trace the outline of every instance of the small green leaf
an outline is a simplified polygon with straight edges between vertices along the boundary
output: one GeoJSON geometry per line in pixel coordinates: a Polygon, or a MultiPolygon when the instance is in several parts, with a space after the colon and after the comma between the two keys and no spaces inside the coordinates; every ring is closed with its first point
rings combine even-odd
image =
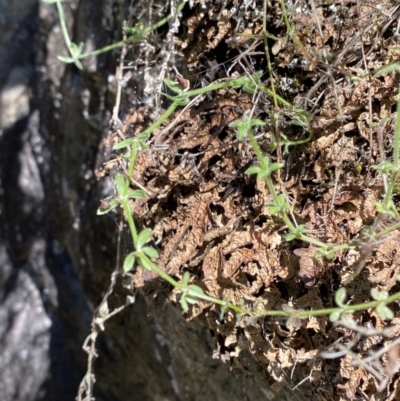
{"type": "Polygon", "coordinates": [[[243,121],[239,119],[237,120],[235,120],[230,123],[229,124],[228,126],[232,128],[236,128],[241,126],[243,125],[243,121]]]}
{"type": "Polygon", "coordinates": [[[129,272],[134,266],[135,261],[136,257],[135,252],[131,252],[126,256],[123,264],[123,268],[124,272],[129,272]]]}
{"type": "Polygon", "coordinates": [[[265,126],[266,124],[265,122],[259,119],[251,119],[251,126],[265,126]]]}
{"type": "Polygon", "coordinates": [[[390,199],[387,204],[387,207],[385,207],[382,203],[378,202],[375,202],[374,204],[376,208],[378,213],[383,214],[385,214],[394,218],[398,217],[397,216],[397,210],[395,204],[394,204],[392,199],[390,199]]]}
{"type": "Polygon", "coordinates": [[[242,140],[246,135],[249,132],[250,128],[250,127],[244,124],[242,125],[241,125],[237,131],[236,136],[238,140],[242,140]]]}
{"type": "Polygon", "coordinates": [[[238,306],[240,307],[240,311],[236,312],[236,321],[235,326],[238,327],[239,327],[243,317],[245,314],[245,302],[243,298],[241,298],[239,303],[238,306]]]}
{"type": "Polygon", "coordinates": [[[78,68],[82,70],[84,68],[83,67],[79,59],[79,58],[82,53],[84,47],[84,43],[83,42],[78,46],[76,43],[72,42],[71,43],[69,49],[71,56],[72,59],[75,64],[78,68]]]}
{"type": "Polygon", "coordinates": [[[77,68],[81,70],[83,70],[83,66],[81,62],[77,57],[75,60],[74,58],[74,62],[77,68]]]}
{"type": "Polygon", "coordinates": [[[77,68],[81,70],[83,69],[83,65],[82,64],[78,58],[68,57],[61,56],[57,56],[57,57],[60,61],[68,64],[73,63],[75,64],[77,68]]]}
{"type": "Polygon", "coordinates": [[[61,56],[57,56],[57,57],[60,61],[68,64],[73,63],[75,62],[74,58],[70,57],[61,56]]]}
{"type": "Polygon", "coordinates": [[[357,324],[353,318],[347,313],[343,313],[341,317],[341,324],[352,330],[356,329],[357,328],[357,324]]]}
{"type": "Polygon", "coordinates": [[[291,234],[288,234],[284,236],[285,240],[289,242],[295,239],[296,239],[296,235],[293,234],[293,233],[289,233],[291,234]]]}
{"type": "Polygon", "coordinates": [[[194,293],[195,295],[198,294],[204,295],[204,293],[203,289],[199,286],[194,284],[190,284],[188,287],[189,291],[189,294],[194,293]]]}
{"type": "Polygon", "coordinates": [[[245,171],[245,174],[259,174],[261,172],[261,168],[258,166],[253,166],[249,168],[245,171]]]}
{"type": "Polygon", "coordinates": [[[245,85],[248,79],[248,77],[242,77],[235,79],[230,82],[230,86],[235,89],[238,89],[244,85],[245,85]]]}
{"type": "Polygon", "coordinates": [[[267,156],[263,156],[265,157],[262,157],[261,161],[260,161],[263,167],[264,165],[265,169],[268,169],[270,165],[269,162],[270,164],[270,158],[267,156]]]}
{"type": "Polygon", "coordinates": [[[250,129],[251,129],[251,126],[249,122],[249,118],[247,117],[243,117],[242,119],[233,121],[229,125],[229,127],[234,128],[238,128],[237,133],[236,131],[236,136],[238,140],[242,140],[250,129]]]}
{"type": "Polygon", "coordinates": [[[375,202],[374,205],[376,208],[378,213],[383,214],[385,213],[385,209],[382,203],[378,202],[375,202]]]}
{"type": "Polygon", "coordinates": [[[269,144],[269,149],[271,153],[275,151],[277,147],[277,142],[275,141],[271,141],[269,144]]]}
{"type": "Polygon", "coordinates": [[[157,250],[155,248],[146,246],[142,248],[142,252],[143,252],[148,256],[155,259],[158,258],[159,255],[157,250]]]}
{"type": "Polygon", "coordinates": [[[398,63],[391,63],[380,68],[375,72],[374,77],[379,77],[387,73],[394,71],[400,71],[400,64],[398,63]]]}
{"type": "Polygon", "coordinates": [[[247,133],[251,131],[253,126],[261,126],[265,125],[265,122],[259,119],[251,119],[251,118],[247,116],[243,116],[243,118],[239,120],[236,120],[230,123],[228,127],[234,128],[238,128],[237,133],[236,131],[236,136],[238,140],[242,140],[247,134],[247,133]]]}
{"type": "Polygon", "coordinates": [[[280,194],[277,198],[276,203],[272,203],[267,205],[267,207],[271,215],[279,213],[285,213],[285,212],[290,210],[290,206],[286,200],[286,199],[284,194],[280,194]]]}
{"type": "Polygon", "coordinates": [[[306,233],[307,232],[307,228],[303,225],[300,225],[296,227],[295,231],[286,235],[285,238],[287,241],[291,241],[294,239],[301,239],[302,235],[306,233]]]}
{"type": "Polygon", "coordinates": [[[134,140],[133,138],[129,138],[129,139],[124,140],[118,143],[113,146],[113,150],[118,150],[126,148],[132,145],[132,144],[134,140]]]}
{"type": "Polygon", "coordinates": [[[180,302],[182,308],[185,313],[189,310],[189,307],[186,299],[185,294],[182,294],[182,295],[179,302],[180,302]]]}
{"type": "Polygon", "coordinates": [[[134,139],[138,142],[140,150],[148,149],[146,148],[148,147],[147,145],[144,141],[148,139],[150,135],[151,134],[146,131],[143,131],[143,132],[137,135],[134,139]]]}
{"type": "Polygon", "coordinates": [[[376,311],[379,317],[383,320],[389,319],[390,320],[394,318],[394,314],[393,311],[384,304],[380,304],[376,307],[376,311]]]}
{"type": "Polygon", "coordinates": [[[135,245],[137,251],[140,251],[147,241],[151,238],[152,234],[152,230],[148,228],[146,228],[140,232],[137,239],[137,243],[135,245]]]}
{"type": "Polygon", "coordinates": [[[184,272],[182,279],[182,286],[186,288],[188,285],[190,278],[190,274],[187,270],[186,272],[184,272]]]}
{"type": "Polygon", "coordinates": [[[330,251],[324,256],[329,260],[333,260],[335,257],[336,256],[334,251],[330,251]]]}
{"type": "Polygon", "coordinates": [[[394,165],[392,162],[388,161],[384,161],[377,165],[372,165],[371,167],[376,170],[383,172],[389,172],[394,170],[394,165]]]}
{"type": "Polygon", "coordinates": [[[273,163],[269,166],[268,171],[268,175],[269,175],[274,171],[280,169],[285,165],[281,163],[273,163]]]}
{"type": "Polygon", "coordinates": [[[257,88],[258,84],[259,86],[261,75],[262,77],[262,71],[259,71],[254,74],[252,74],[251,78],[249,77],[242,77],[246,79],[242,82],[242,86],[243,90],[249,93],[254,93],[257,88]]]}
{"type": "Polygon", "coordinates": [[[387,291],[380,291],[376,288],[372,288],[370,292],[373,299],[377,301],[383,301],[387,299],[389,294],[388,293],[387,291]]]}
{"type": "Polygon", "coordinates": [[[123,29],[124,31],[129,33],[133,36],[143,35],[144,28],[144,24],[142,22],[138,22],[140,23],[136,23],[133,27],[123,27],[123,29]]]}
{"type": "Polygon", "coordinates": [[[374,300],[380,300],[380,291],[376,288],[372,288],[370,292],[371,295],[374,300]]]}
{"type": "Polygon", "coordinates": [[[346,288],[344,287],[342,287],[338,289],[335,294],[335,301],[338,306],[343,306],[346,298],[346,288]]]}
{"type": "Polygon", "coordinates": [[[137,35],[140,31],[140,27],[137,27],[136,25],[132,27],[123,27],[123,31],[128,33],[132,35],[132,36],[137,35]]]}
{"type": "Polygon", "coordinates": [[[199,300],[198,295],[204,295],[204,292],[202,288],[194,284],[190,284],[188,287],[188,292],[186,298],[187,302],[191,303],[192,304],[196,304],[199,300]]]}
{"type": "MultiPolygon", "coordinates": [[[[270,214],[272,215],[276,214],[280,212],[280,208],[274,204],[269,204],[266,206],[270,214]]],[[[286,240],[290,241],[290,240],[295,238],[295,236],[290,234],[289,233],[286,237],[285,235],[286,240]],[[287,239],[290,238],[292,239],[287,239]]]]}
{"type": "MultiPolygon", "coordinates": [[[[296,119],[292,119],[291,121],[290,119],[290,123],[293,125],[302,127],[304,126],[304,122],[303,122],[300,120],[296,119]]],[[[287,151],[285,148],[285,153],[287,153],[287,151]]]]}
{"type": "Polygon", "coordinates": [[[231,293],[229,293],[228,296],[225,297],[223,301],[224,301],[224,303],[221,307],[221,310],[219,319],[220,321],[223,320],[224,316],[227,311],[229,307],[229,305],[231,298],[231,293]]]}
{"type": "Polygon", "coordinates": [[[124,198],[126,196],[126,192],[127,188],[125,177],[121,174],[117,174],[115,178],[116,187],[118,195],[120,198],[124,198]]]}
{"type": "Polygon", "coordinates": [[[339,310],[332,312],[329,317],[329,319],[331,322],[335,322],[339,320],[341,316],[341,313],[343,313],[339,310]]]}
{"type": "Polygon", "coordinates": [[[140,253],[138,256],[139,263],[144,269],[148,270],[152,270],[152,267],[153,265],[149,258],[143,253],[140,253]]]}
{"type": "Polygon", "coordinates": [[[132,190],[127,193],[127,198],[130,199],[142,199],[146,198],[147,195],[146,194],[143,190],[132,190]]]}
{"type": "Polygon", "coordinates": [[[183,93],[182,89],[180,88],[179,84],[167,78],[165,78],[164,81],[165,85],[171,90],[176,93],[179,94],[183,93]]]}
{"type": "Polygon", "coordinates": [[[198,298],[197,295],[199,294],[204,295],[204,292],[201,287],[198,286],[193,284],[189,284],[190,276],[190,274],[187,270],[183,275],[181,284],[182,292],[182,296],[181,300],[184,299],[184,301],[187,305],[187,303],[194,304],[198,302],[198,298]]]}
{"type": "MultiPolygon", "coordinates": [[[[291,124],[298,126],[304,127],[305,125],[311,121],[311,117],[309,113],[305,110],[301,109],[294,109],[295,115],[291,121],[291,124]]],[[[311,135],[312,137],[312,133],[310,133],[311,135]]]]}
{"type": "Polygon", "coordinates": [[[333,244],[327,244],[327,245],[319,250],[315,256],[317,259],[325,257],[326,258],[329,260],[330,260],[334,259],[335,255],[335,252],[332,250],[333,244]]]}
{"type": "MultiPolygon", "coordinates": [[[[283,193],[279,195],[278,194],[277,201],[278,199],[278,204],[281,208],[282,211],[288,211],[290,210],[290,206],[286,199],[285,195],[283,193]]],[[[301,227],[300,225],[299,227],[301,227]]]]}
{"type": "Polygon", "coordinates": [[[259,70],[252,74],[252,77],[257,84],[259,84],[261,80],[261,78],[264,73],[262,70],[259,70]]]}
{"type": "Polygon", "coordinates": [[[71,55],[75,60],[75,58],[80,56],[83,50],[84,44],[82,41],[79,46],[76,43],[72,42],[71,41],[70,48],[71,55]]]}
{"type": "Polygon", "coordinates": [[[307,233],[307,229],[305,225],[304,225],[301,224],[296,227],[296,233],[299,234],[303,234],[307,233]]]}

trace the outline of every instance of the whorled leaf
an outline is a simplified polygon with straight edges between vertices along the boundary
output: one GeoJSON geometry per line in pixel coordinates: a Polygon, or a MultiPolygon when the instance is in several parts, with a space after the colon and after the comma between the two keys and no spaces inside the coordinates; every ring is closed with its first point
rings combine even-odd
{"type": "Polygon", "coordinates": [[[144,228],[139,234],[137,239],[137,243],[135,245],[137,251],[140,251],[146,243],[147,242],[149,241],[152,235],[152,230],[148,228],[144,228]]]}
{"type": "Polygon", "coordinates": [[[136,256],[135,252],[130,252],[125,258],[123,265],[123,271],[125,272],[129,272],[134,266],[136,256]]]}

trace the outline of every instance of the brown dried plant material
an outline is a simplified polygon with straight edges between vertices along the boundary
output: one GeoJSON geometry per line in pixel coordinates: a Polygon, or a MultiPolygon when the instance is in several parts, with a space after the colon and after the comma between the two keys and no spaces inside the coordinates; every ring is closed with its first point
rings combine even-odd
{"type": "Polygon", "coordinates": [[[348,355],[341,360],[340,368],[340,372],[342,377],[348,380],[344,385],[338,383],[338,389],[343,389],[346,393],[347,399],[353,399],[360,394],[359,391],[364,391],[368,384],[364,379],[369,376],[363,367],[355,368],[351,363],[352,357],[348,355]]]}
{"type": "Polygon", "coordinates": [[[314,247],[308,248],[300,248],[293,250],[294,254],[300,258],[299,263],[300,269],[298,275],[305,285],[309,287],[315,285],[316,281],[322,274],[324,270],[324,263],[322,259],[317,259],[316,256],[318,249],[314,247]]]}
{"type": "MultiPolygon", "coordinates": [[[[375,69],[399,59],[397,27],[398,7],[393,2],[381,1],[328,4],[318,0],[313,2],[301,1],[287,15],[294,30],[288,34],[279,1],[268,2],[267,28],[273,74],[265,73],[260,79],[269,90],[272,80],[280,97],[310,113],[311,121],[303,127],[293,126],[290,120],[295,114],[291,108],[280,104],[277,110],[270,95],[225,88],[199,96],[187,107],[179,108],[151,135],[149,149],[139,152],[131,182],[132,188],[143,187],[149,195],[146,199],[132,201],[131,208],[138,225],[154,228],[154,240],[159,250],[158,266],[179,278],[185,270],[192,274],[192,282],[201,286],[207,294],[262,311],[280,309],[288,305],[296,309],[317,309],[335,307],[334,292],[346,283],[349,303],[369,302],[371,286],[393,292],[400,269],[397,254],[397,232],[384,238],[368,238],[363,228],[374,224],[377,216],[375,203],[381,200],[384,189],[382,176],[370,167],[391,156],[393,149],[394,108],[399,77],[393,73],[374,78],[375,69]],[[273,146],[279,132],[295,142],[314,134],[309,142],[282,148],[284,186],[273,173],[273,184],[279,194],[286,192],[293,211],[290,217],[306,227],[310,236],[324,243],[352,244],[352,248],[337,253],[332,261],[316,258],[317,248],[296,240],[288,242],[284,239],[287,229],[278,215],[271,215],[264,205],[273,202],[266,183],[244,172],[258,162],[246,138],[240,141],[229,124],[245,114],[264,121],[266,126],[254,128],[261,152],[278,162],[273,146]],[[285,88],[282,82],[294,81],[285,88]]],[[[344,342],[354,339],[353,331],[340,327],[332,327],[327,317],[312,317],[302,320],[279,318],[244,319],[238,322],[234,314],[228,313],[220,320],[220,307],[199,301],[186,315],[187,320],[199,315],[215,334],[215,348],[220,358],[230,359],[234,370],[242,374],[246,371],[239,361],[241,350],[249,349],[260,363],[260,367],[277,380],[277,387],[289,386],[286,374],[301,372],[303,391],[306,381],[312,389],[306,396],[330,401],[358,399],[385,400],[375,393],[379,385],[369,372],[352,366],[349,356],[336,361],[313,358],[342,336],[344,342]]],[[[180,57],[186,59],[177,69],[183,73],[193,89],[237,75],[248,75],[266,66],[263,37],[252,36],[262,32],[262,2],[213,2],[196,1],[194,9],[185,5],[181,19],[182,29],[175,34],[175,45],[180,57]]],[[[123,126],[108,139],[109,147],[123,139],[137,135],[149,126],[152,113],[143,108],[129,112],[123,126]]],[[[376,346],[387,345],[397,337],[372,336],[358,345],[359,358],[376,346]]],[[[357,323],[385,328],[372,310],[354,317],[357,323]]],[[[126,175],[124,151],[111,160],[103,173],[116,166],[126,175]]],[[[136,285],[150,286],[153,277],[136,276],[136,285]]],[[[387,399],[396,399],[398,380],[388,384],[392,392],[387,399]]],[[[383,361],[389,366],[395,359],[395,351],[383,361]]],[[[169,299],[178,302],[177,293],[172,293],[169,299]]],[[[156,295],[159,282],[150,289],[156,295]]]]}
{"type": "Polygon", "coordinates": [[[394,232],[391,237],[379,245],[375,253],[375,256],[369,268],[371,274],[369,277],[369,281],[375,285],[377,285],[381,290],[390,291],[397,283],[396,277],[400,274],[400,256],[399,251],[400,233],[394,232]]]}
{"type": "Polygon", "coordinates": [[[212,27],[207,33],[208,42],[208,46],[210,49],[214,49],[229,32],[231,28],[231,25],[228,18],[225,17],[223,20],[218,21],[217,25],[216,27],[212,27]]]}
{"type": "Polygon", "coordinates": [[[210,192],[196,199],[194,195],[189,202],[191,209],[197,212],[184,217],[187,223],[179,229],[173,237],[165,245],[164,260],[165,270],[170,274],[174,275],[178,273],[181,266],[188,261],[193,256],[197,246],[201,244],[203,239],[206,225],[208,218],[208,207],[214,193],[210,192]]]}

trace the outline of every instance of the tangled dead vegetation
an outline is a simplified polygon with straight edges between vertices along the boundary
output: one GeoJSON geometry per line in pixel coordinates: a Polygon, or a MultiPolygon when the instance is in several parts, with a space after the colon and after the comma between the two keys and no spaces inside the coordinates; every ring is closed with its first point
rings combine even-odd
{"type": "MultiPolygon", "coordinates": [[[[400,6],[393,1],[272,1],[267,4],[266,27],[263,27],[263,1],[196,1],[188,2],[179,18],[180,26],[158,34],[132,50],[149,61],[161,59],[157,70],[161,77],[169,76],[181,85],[182,89],[201,87],[232,77],[263,71],[262,80],[266,86],[273,84],[278,95],[288,102],[278,105],[264,93],[257,96],[231,88],[200,95],[174,113],[152,133],[148,150],[139,153],[133,174],[129,177],[133,188],[142,187],[148,195],[146,199],[132,201],[131,210],[140,227],[152,227],[160,254],[157,265],[171,275],[180,278],[185,271],[192,273],[193,281],[211,295],[262,310],[283,309],[317,309],[333,307],[335,290],[345,285],[352,303],[369,302],[371,287],[390,292],[399,291],[400,262],[398,254],[399,234],[396,230],[381,238],[369,238],[363,233],[368,225],[383,230],[391,221],[377,217],[375,202],[382,198],[385,186],[382,176],[371,167],[391,157],[393,146],[394,115],[399,77],[392,73],[376,78],[373,72],[400,58],[399,36],[400,6]],[[305,225],[312,238],[338,245],[353,244],[330,261],[316,258],[317,249],[300,241],[285,242],[286,226],[264,207],[272,200],[264,181],[243,172],[257,162],[252,146],[238,139],[230,124],[247,113],[266,122],[254,131],[262,152],[285,164],[275,180],[277,191],[286,195],[297,223],[305,225]],[[293,124],[295,107],[306,110],[310,117],[309,123],[300,127],[293,124]],[[261,36],[268,31],[267,49],[261,36]],[[170,41],[162,48],[160,37],[170,41]],[[267,50],[272,68],[268,68],[267,50]]],[[[246,367],[240,364],[240,350],[249,348],[276,388],[296,385],[302,397],[317,400],[399,400],[399,306],[394,304],[394,318],[391,323],[381,320],[375,312],[353,312],[352,321],[357,327],[332,324],[327,317],[310,317],[305,320],[243,319],[239,322],[229,313],[221,320],[219,307],[202,302],[191,307],[186,318],[201,316],[214,335],[216,356],[230,363],[237,374],[246,374],[246,367]]],[[[129,110],[118,136],[113,131],[107,139],[109,147],[144,130],[169,103],[156,100],[129,110]]],[[[142,286],[156,297],[162,285],[150,274],[137,270],[131,279],[135,287],[142,286]]],[[[118,152],[104,168],[126,171],[123,153],[118,152]]],[[[172,290],[168,298],[175,303],[176,295],[172,290]]]]}

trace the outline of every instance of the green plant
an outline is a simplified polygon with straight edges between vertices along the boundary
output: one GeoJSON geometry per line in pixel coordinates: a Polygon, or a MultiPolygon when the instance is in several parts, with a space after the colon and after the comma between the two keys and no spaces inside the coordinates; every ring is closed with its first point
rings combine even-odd
{"type": "MultiPolygon", "coordinates": [[[[197,302],[201,299],[221,306],[221,315],[230,310],[236,313],[239,317],[249,315],[254,317],[269,316],[283,316],[302,319],[311,316],[330,315],[331,321],[337,321],[343,316],[359,311],[375,308],[382,319],[388,319],[393,315],[387,305],[400,298],[400,292],[390,296],[384,292],[373,291],[372,295],[375,300],[364,304],[344,305],[346,294],[345,288],[341,288],[337,291],[335,299],[339,307],[313,310],[260,311],[233,304],[227,299],[222,300],[209,296],[198,286],[190,283],[190,275],[186,272],[181,282],[178,282],[157,266],[151,259],[157,258],[158,254],[154,248],[145,245],[152,235],[151,229],[145,229],[138,235],[127,200],[146,196],[142,190],[129,190],[129,180],[121,175],[117,175],[116,182],[118,196],[112,203],[112,208],[122,205],[124,215],[129,225],[135,250],[127,255],[123,264],[125,271],[129,271],[136,261],[143,268],[154,271],[181,292],[180,302],[184,311],[188,311],[188,304],[197,302]]],[[[319,248],[318,257],[333,259],[336,251],[348,248],[355,245],[349,244],[338,245],[327,244],[307,235],[306,227],[292,222],[289,213],[291,208],[284,194],[277,194],[272,177],[273,173],[282,167],[283,163],[271,163],[269,157],[263,155],[253,133],[253,127],[265,125],[263,121],[244,115],[242,119],[232,122],[231,127],[237,129],[237,139],[242,140],[248,139],[253,148],[259,162],[259,166],[250,167],[245,174],[256,174],[258,179],[264,179],[270,192],[273,202],[267,205],[270,213],[278,215],[283,221],[289,232],[285,238],[289,241],[296,239],[315,245],[319,248]]],[[[139,146],[143,146],[143,141],[151,135],[152,130],[161,125],[165,120],[176,108],[188,104],[190,97],[225,87],[241,88],[251,93],[257,90],[262,86],[259,80],[261,73],[248,77],[243,77],[233,80],[212,84],[207,87],[187,92],[181,91],[175,84],[170,81],[165,82],[177,95],[169,97],[173,103],[167,111],[150,127],[134,138],[128,139],[116,145],[116,149],[130,148],[128,175],[132,173],[139,146]]],[[[380,235],[388,235],[386,231],[380,235]]]]}
{"type": "MultiPolygon", "coordinates": [[[[385,195],[383,201],[376,203],[377,211],[382,214],[385,214],[393,218],[398,219],[400,217],[397,209],[394,204],[393,197],[398,179],[399,179],[400,167],[400,98],[397,103],[397,115],[394,135],[393,154],[393,161],[385,160],[378,165],[373,166],[373,168],[381,172],[388,180],[388,184],[385,190],[385,195]]],[[[384,74],[394,71],[400,72],[400,65],[397,63],[388,65],[376,72],[374,76],[378,77],[384,74]]],[[[383,181],[387,183],[387,180],[383,181]]]]}
{"type": "MultiPolygon", "coordinates": [[[[208,296],[197,286],[189,284],[189,276],[185,274],[185,279],[180,283],[175,280],[152,262],[150,258],[157,258],[157,251],[151,247],[143,246],[151,237],[152,233],[150,229],[145,229],[138,235],[128,203],[128,199],[144,197],[144,192],[139,190],[129,190],[129,180],[121,175],[117,175],[116,182],[118,197],[110,202],[110,207],[106,210],[98,210],[101,214],[121,205],[130,229],[135,250],[127,255],[124,262],[124,271],[129,271],[136,261],[141,267],[154,271],[182,293],[181,304],[186,311],[189,303],[194,303],[200,299],[222,306],[225,311],[232,310],[242,316],[246,314],[253,316],[282,316],[303,318],[309,316],[325,315],[329,314],[334,321],[342,314],[376,307],[379,314],[384,318],[390,316],[385,306],[400,297],[400,293],[381,299],[358,305],[345,306],[338,302],[339,308],[330,308],[312,311],[257,311],[208,296]]],[[[333,259],[336,252],[354,246],[350,244],[337,245],[325,243],[307,235],[306,227],[291,220],[290,213],[291,207],[284,194],[277,194],[271,174],[283,167],[283,163],[271,163],[269,157],[263,155],[253,133],[253,126],[263,126],[264,122],[258,119],[252,119],[248,116],[244,115],[242,119],[232,122],[231,127],[237,129],[237,139],[242,140],[248,139],[254,150],[260,165],[251,167],[247,170],[245,174],[256,174],[258,179],[265,179],[273,201],[267,206],[271,214],[276,214],[282,219],[289,232],[285,237],[287,241],[297,239],[317,246],[319,250],[317,256],[333,259]]],[[[203,94],[226,87],[237,89],[241,88],[246,91],[252,93],[258,90],[270,93],[260,82],[261,72],[248,77],[246,76],[212,84],[206,87],[190,91],[184,92],[172,81],[166,80],[166,85],[177,95],[168,97],[173,102],[165,113],[158,118],[151,126],[137,136],[123,141],[114,146],[115,150],[130,148],[128,175],[132,174],[138,150],[146,148],[145,142],[150,136],[154,129],[160,126],[176,109],[189,103],[191,97],[203,94]]],[[[390,188],[382,205],[382,212],[397,216],[393,211],[390,188]]],[[[384,163],[385,171],[393,171],[394,164],[384,163]]],[[[396,138],[400,138],[400,130],[396,128],[396,138]]],[[[304,111],[300,110],[298,114],[305,117],[304,111]]],[[[380,236],[389,234],[387,230],[380,236]]],[[[305,122],[309,118],[302,117],[305,122]]],[[[396,229],[397,224],[390,228],[396,229]]],[[[394,177],[390,182],[396,182],[394,177]]],[[[338,294],[343,294],[342,288],[338,294]]],[[[342,299],[338,295],[337,300],[342,299]]]]}
{"type": "MultiPolygon", "coordinates": [[[[127,254],[122,264],[123,272],[128,273],[136,266],[153,271],[177,289],[180,294],[179,302],[183,310],[187,313],[190,304],[204,301],[220,306],[220,319],[230,312],[235,313],[238,323],[245,314],[255,318],[269,316],[284,316],[293,321],[313,316],[329,316],[331,321],[349,326],[354,313],[374,308],[382,320],[393,318],[393,313],[388,305],[400,298],[400,292],[391,295],[375,288],[371,292],[372,301],[361,304],[346,304],[346,290],[343,286],[334,294],[337,307],[314,310],[296,310],[289,308],[282,310],[260,310],[245,306],[244,302],[233,303],[228,295],[224,300],[209,296],[199,285],[193,284],[189,273],[185,272],[179,282],[157,266],[158,251],[148,244],[153,236],[151,228],[144,228],[139,233],[132,215],[131,200],[145,198],[146,194],[143,190],[130,188],[130,178],[134,170],[138,152],[145,150],[152,133],[159,127],[177,110],[188,105],[193,98],[224,88],[240,90],[253,94],[255,99],[261,93],[272,100],[273,108],[271,120],[274,126],[275,141],[270,146],[271,150],[276,152],[276,162],[268,155],[264,155],[254,133],[258,129],[262,130],[265,122],[258,118],[253,118],[252,112],[243,112],[242,117],[231,123],[230,127],[236,129],[236,140],[250,143],[258,162],[246,170],[246,174],[255,174],[258,180],[264,180],[268,189],[271,200],[266,206],[271,216],[277,217],[284,227],[286,241],[303,241],[318,248],[317,257],[330,259],[334,259],[337,252],[361,245],[360,241],[338,245],[321,241],[313,237],[308,231],[305,225],[297,223],[289,198],[280,179],[280,171],[284,166],[282,154],[289,152],[291,146],[297,146],[312,141],[313,134],[309,127],[311,118],[308,112],[293,105],[277,93],[274,81],[274,72],[267,39],[277,39],[268,33],[266,24],[267,2],[264,0],[263,38],[270,80],[268,86],[262,82],[262,71],[238,78],[221,80],[201,88],[187,91],[182,90],[176,83],[168,79],[163,80],[173,95],[165,95],[170,102],[170,106],[162,115],[140,134],[122,141],[114,146],[114,150],[125,150],[121,157],[126,159],[128,166],[126,174],[117,174],[115,179],[116,195],[107,206],[100,209],[98,213],[103,214],[120,208],[127,223],[132,240],[132,251],[127,254]],[[280,114],[290,115],[292,124],[299,125],[308,132],[306,138],[294,141],[290,140],[279,125],[280,114]]],[[[400,166],[400,100],[397,106],[397,117],[394,138],[393,161],[386,160],[373,168],[380,172],[388,183],[384,189],[383,199],[376,203],[378,217],[366,233],[373,244],[382,241],[395,230],[400,227],[399,215],[393,198],[397,191],[400,166]],[[379,224],[383,217],[390,217],[390,224],[382,229],[379,224]]],[[[83,68],[81,60],[142,39],[145,35],[166,23],[170,17],[165,18],[150,27],[144,27],[139,24],[132,28],[125,28],[128,39],[91,53],[83,54],[83,44],[78,45],[70,41],[65,24],[61,0],[42,0],[48,3],[56,3],[66,45],[71,57],[59,57],[61,61],[74,64],[79,68],[83,68]]],[[[284,1],[280,1],[288,38],[293,41],[310,64],[317,63],[322,56],[313,57],[301,42],[289,19],[284,1]]],[[[394,63],[377,71],[375,76],[394,71],[400,71],[399,63],[394,63]]]]}
{"type": "MultiPolygon", "coordinates": [[[[283,163],[271,163],[269,157],[263,155],[253,133],[253,126],[263,126],[264,122],[258,119],[253,119],[248,116],[244,115],[242,119],[234,121],[230,126],[237,129],[237,139],[242,140],[248,139],[254,150],[260,165],[251,167],[247,170],[245,174],[256,174],[258,179],[265,179],[273,201],[267,206],[271,214],[276,214],[282,219],[289,232],[285,238],[289,241],[297,239],[319,247],[318,257],[324,257],[330,259],[334,258],[336,252],[354,246],[354,244],[344,244],[337,246],[333,244],[327,244],[307,235],[306,227],[291,221],[289,214],[291,208],[284,194],[278,194],[272,180],[273,172],[283,167],[283,163]]],[[[223,311],[231,310],[242,316],[246,314],[253,316],[282,316],[302,318],[309,316],[325,315],[329,314],[332,320],[337,320],[341,315],[371,308],[376,308],[378,314],[384,319],[390,318],[393,314],[386,306],[400,297],[400,292],[389,296],[385,293],[380,293],[379,298],[374,297],[378,292],[373,292],[374,301],[358,305],[344,306],[343,301],[345,294],[344,288],[339,290],[336,297],[338,307],[311,311],[257,311],[208,296],[198,287],[190,288],[189,275],[185,274],[185,280],[179,283],[160,269],[152,262],[146,258],[139,260],[139,264],[145,268],[154,270],[167,281],[181,291],[184,297],[190,294],[190,303],[194,303],[200,299],[214,303],[221,306],[223,311]]],[[[114,149],[120,149],[130,146],[135,147],[135,143],[146,139],[156,127],[160,126],[176,108],[187,104],[191,97],[225,87],[240,88],[251,93],[260,90],[270,93],[260,82],[261,72],[249,77],[243,77],[214,84],[193,91],[183,92],[177,85],[170,81],[166,81],[167,86],[177,94],[169,97],[172,103],[169,109],[154,123],[137,137],[126,140],[116,145],[114,149]]],[[[382,204],[382,212],[397,217],[392,198],[393,185],[390,185],[382,204]]],[[[397,176],[398,150],[394,154],[394,163],[384,163],[385,172],[389,171],[394,172],[389,182],[395,184],[397,176]]],[[[395,136],[395,143],[398,147],[400,135],[400,109],[398,106],[398,112],[395,136]]],[[[377,239],[391,232],[386,229],[383,233],[377,234],[377,239]]],[[[131,219],[129,209],[124,209],[126,219],[131,219]]],[[[399,226],[396,222],[389,230],[393,230],[399,226]]],[[[304,116],[304,111],[298,111],[299,116],[304,116]]],[[[182,305],[187,310],[187,305],[184,301],[182,305]]],[[[130,164],[130,171],[134,167],[130,164]]],[[[131,157],[132,164],[135,159],[131,157]]],[[[308,119],[304,117],[304,122],[308,119]]]]}
{"type": "MultiPolygon", "coordinates": [[[[145,27],[140,23],[133,27],[125,27],[124,30],[128,35],[126,39],[94,51],[87,53],[83,53],[84,49],[84,43],[77,44],[71,41],[66,25],[63,4],[69,2],[69,0],[41,0],[45,3],[50,4],[56,4],[61,28],[66,46],[70,55],[69,57],[62,56],[58,56],[59,60],[65,63],[74,63],[78,69],[83,69],[81,61],[86,58],[95,56],[120,48],[129,43],[135,43],[140,41],[143,37],[167,23],[171,16],[166,17],[149,27],[145,27]]],[[[178,5],[177,10],[181,11],[185,3],[183,2],[178,5]]]]}

